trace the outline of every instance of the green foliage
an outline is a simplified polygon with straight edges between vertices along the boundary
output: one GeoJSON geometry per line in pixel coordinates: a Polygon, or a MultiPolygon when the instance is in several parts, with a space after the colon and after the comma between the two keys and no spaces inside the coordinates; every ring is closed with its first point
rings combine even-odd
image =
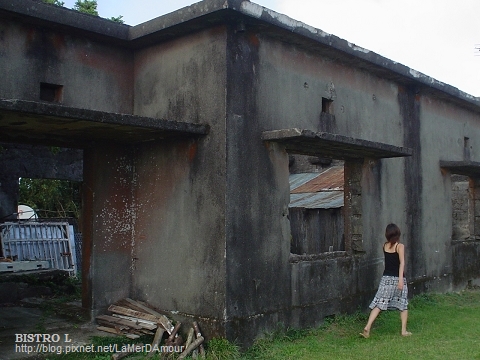
{"type": "Polygon", "coordinates": [[[45,218],[66,217],[73,217],[78,218],[80,213],[81,196],[80,195],[80,183],[61,180],[37,179],[21,178],[19,184],[19,203],[27,205],[36,210],[39,217],[45,218]]]}
{"type": "Polygon", "coordinates": [[[74,5],[74,9],[82,13],[90,14],[91,15],[99,16],[97,9],[97,0],[77,0],[75,4],[74,5]]]}
{"type": "Polygon", "coordinates": [[[240,359],[241,355],[239,347],[236,345],[223,338],[214,338],[207,342],[206,348],[207,360],[229,360],[240,359]]]}
{"type": "Polygon", "coordinates": [[[416,296],[410,301],[409,306],[410,309],[420,309],[436,305],[437,301],[436,300],[436,295],[434,294],[421,294],[416,296]]]}
{"type": "MultiPolygon", "coordinates": [[[[84,13],[92,15],[99,16],[97,9],[98,3],[97,5],[97,0],[77,0],[75,4],[73,9],[78,11],[84,13]]],[[[63,7],[65,3],[63,1],[55,0],[41,0],[45,3],[63,7]]],[[[123,24],[124,23],[123,16],[119,15],[120,16],[108,18],[112,21],[123,24]]]]}
{"type": "Polygon", "coordinates": [[[55,0],[41,0],[45,3],[63,7],[64,6],[64,2],[63,1],[55,0]]]}
{"type": "Polygon", "coordinates": [[[121,15],[117,17],[112,17],[108,20],[114,21],[112,22],[122,23],[122,24],[124,23],[123,16],[121,15]]]}

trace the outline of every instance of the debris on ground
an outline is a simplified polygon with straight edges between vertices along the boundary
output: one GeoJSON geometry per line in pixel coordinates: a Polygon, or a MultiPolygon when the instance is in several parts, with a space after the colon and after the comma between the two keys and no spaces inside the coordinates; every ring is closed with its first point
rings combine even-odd
{"type": "MultiPolygon", "coordinates": [[[[154,335],[150,349],[157,352],[166,332],[167,336],[163,345],[167,350],[170,347],[177,349],[182,349],[178,359],[183,359],[192,352],[193,359],[199,356],[205,359],[205,351],[203,346],[204,338],[201,333],[197,321],[192,322],[192,326],[189,330],[186,342],[184,342],[183,338],[179,333],[182,324],[178,321],[174,326],[172,321],[166,316],[160,313],[146,303],[128,298],[125,298],[109,306],[108,311],[112,315],[100,315],[96,317],[98,330],[118,335],[122,335],[132,339],[137,339],[143,335],[154,335]]],[[[115,359],[119,359],[129,354],[116,354],[115,359]]]]}

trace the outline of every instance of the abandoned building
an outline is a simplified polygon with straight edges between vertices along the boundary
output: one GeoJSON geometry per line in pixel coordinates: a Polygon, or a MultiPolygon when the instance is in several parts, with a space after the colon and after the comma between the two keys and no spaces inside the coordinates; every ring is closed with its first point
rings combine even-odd
{"type": "MultiPolygon", "coordinates": [[[[406,249],[406,274],[411,294],[457,290],[480,281],[480,100],[370,51],[251,2],[239,0],[206,0],[133,27],[32,0],[0,1],[0,139],[2,146],[0,175],[0,218],[15,212],[18,176],[53,177],[82,181],[83,305],[94,315],[104,311],[108,305],[124,297],[139,299],[177,317],[197,318],[207,338],[221,336],[245,344],[278,326],[309,327],[321,324],[327,316],[366,308],[374,293],[383,270],[382,246],[385,226],[392,221],[400,226],[406,249]],[[320,207],[308,216],[319,220],[309,226],[324,237],[301,235],[302,206],[291,206],[289,159],[295,154],[338,161],[343,179],[320,207]],[[53,146],[70,150],[72,156],[50,166],[32,168],[31,163],[42,164],[43,149],[53,146]]],[[[318,185],[305,192],[315,193],[324,188],[318,185]]]]}

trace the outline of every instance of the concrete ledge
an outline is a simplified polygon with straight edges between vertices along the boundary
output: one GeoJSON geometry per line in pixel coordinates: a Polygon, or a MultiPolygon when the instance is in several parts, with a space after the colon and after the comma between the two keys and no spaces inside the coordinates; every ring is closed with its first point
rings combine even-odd
{"type": "Polygon", "coordinates": [[[83,147],[90,141],[106,141],[131,144],[161,139],[178,137],[183,138],[208,134],[209,126],[204,124],[197,124],[123,114],[111,113],[63,106],[58,104],[37,102],[14,99],[0,99],[0,141],[20,141],[33,140],[44,141],[48,138],[50,145],[53,141],[70,147],[76,143],[79,147],[83,147]]]}
{"type": "Polygon", "coordinates": [[[448,170],[452,173],[456,174],[461,175],[476,177],[480,176],[480,162],[468,161],[446,161],[440,160],[439,165],[440,167],[448,170]]]}
{"type": "Polygon", "coordinates": [[[300,154],[327,157],[338,159],[344,159],[380,158],[403,157],[413,155],[413,150],[409,148],[401,147],[334,134],[323,132],[315,132],[303,129],[292,128],[269,131],[262,132],[262,140],[278,142],[284,145],[287,151],[300,154]]]}
{"type": "Polygon", "coordinates": [[[78,11],[59,6],[47,4],[40,0],[0,0],[0,14],[4,13],[9,17],[15,14],[21,15],[28,18],[28,23],[32,24],[49,25],[56,28],[61,27],[67,28],[74,32],[85,33],[89,33],[95,36],[99,36],[111,42],[120,43],[127,40],[129,32],[130,26],[97,16],[82,13],[78,11]]]}

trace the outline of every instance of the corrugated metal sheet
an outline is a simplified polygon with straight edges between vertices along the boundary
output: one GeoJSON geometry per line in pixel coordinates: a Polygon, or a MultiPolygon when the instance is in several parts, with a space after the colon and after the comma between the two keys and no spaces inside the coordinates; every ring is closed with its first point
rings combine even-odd
{"type": "Polygon", "coordinates": [[[295,194],[291,194],[289,208],[323,209],[327,209],[338,208],[343,207],[344,203],[344,191],[324,191],[322,192],[307,193],[295,194]]]}
{"type": "Polygon", "coordinates": [[[323,191],[338,190],[344,190],[344,166],[335,166],[330,168],[319,174],[303,184],[293,189],[290,186],[290,190],[292,194],[301,193],[307,193],[323,191]]]}
{"type": "Polygon", "coordinates": [[[291,191],[301,186],[320,175],[320,173],[301,173],[299,174],[291,174],[289,178],[290,186],[290,191],[291,191]]]}
{"type": "Polygon", "coordinates": [[[75,275],[75,266],[76,260],[72,249],[75,249],[73,234],[73,228],[66,222],[30,222],[8,222],[0,225],[0,238],[2,251],[5,257],[16,257],[18,261],[48,261],[51,269],[52,268],[68,271],[71,275],[75,275]]]}
{"type": "Polygon", "coordinates": [[[294,174],[290,175],[290,208],[326,209],[339,208],[344,206],[344,166],[336,166],[328,169],[321,173],[312,173],[294,174]]]}

